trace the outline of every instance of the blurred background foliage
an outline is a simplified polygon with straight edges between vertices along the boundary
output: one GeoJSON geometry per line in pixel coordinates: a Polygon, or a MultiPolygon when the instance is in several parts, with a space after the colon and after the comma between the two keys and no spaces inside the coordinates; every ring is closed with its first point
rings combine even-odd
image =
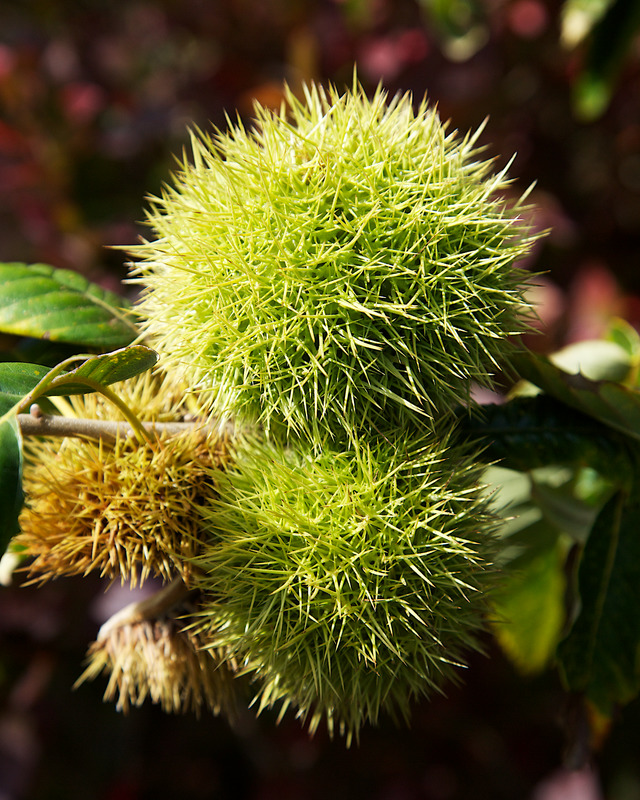
{"type": "MultiPolygon", "coordinates": [[[[426,94],[456,129],[474,129],[489,117],[482,139],[499,168],[517,151],[513,172],[519,192],[535,181],[536,226],[551,229],[528,266],[546,273],[537,290],[543,335],[527,342],[543,352],[602,334],[614,316],[640,326],[638,251],[640,220],[640,7],[638,0],[212,0],[121,0],[14,0],[0,9],[0,261],[45,262],[75,270],[115,291],[126,274],[126,257],[116,246],[133,244],[143,231],[145,196],[157,193],[187,141],[187,126],[225,126],[225,114],[249,118],[254,100],[278,106],[285,79],[295,88],[308,79],[350,84],[355,63],[365,87],[426,94]]],[[[506,798],[640,799],[640,709],[637,701],[625,709],[599,761],[600,775],[561,772],[563,727],[575,723],[553,677],[518,677],[488,639],[490,659],[474,658],[461,686],[417,709],[410,731],[387,724],[363,734],[361,745],[349,750],[319,734],[311,741],[295,720],[243,715],[232,729],[224,720],[167,717],[146,706],[125,718],[100,702],[100,684],[71,691],[85,649],[110,611],[128,600],[116,585],[105,595],[99,582],[84,580],[28,588],[13,586],[0,592],[0,798],[136,800],[140,798],[369,798],[383,800],[506,798]]]]}

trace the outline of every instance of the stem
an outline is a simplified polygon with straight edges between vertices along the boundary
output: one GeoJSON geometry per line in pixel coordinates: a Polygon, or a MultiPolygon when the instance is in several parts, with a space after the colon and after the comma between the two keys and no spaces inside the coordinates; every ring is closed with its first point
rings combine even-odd
{"type": "MultiPolygon", "coordinates": [[[[79,360],[89,361],[98,358],[87,354],[73,356],[60,363],[48,372],[30,392],[13,408],[7,413],[11,413],[16,409],[19,413],[30,408],[35,400],[68,383],[70,379],[72,383],[77,382],[87,387],[92,391],[101,393],[105,397],[119,409],[131,426],[140,443],[151,441],[149,435],[135,413],[106,385],[89,377],[77,374],[77,369],[66,372],[69,366],[79,360]]],[[[0,421],[0,425],[4,420],[6,414],[0,421]]]]}
{"type": "Polygon", "coordinates": [[[105,639],[113,629],[125,625],[148,620],[156,619],[175,605],[184,600],[191,592],[180,578],[176,578],[172,582],[144,600],[131,603],[123,608],[108,619],[101,627],[97,638],[98,642],[105,639]]]}
{"type": "Polygon", "coordinates": [[[118,397],[112,390],[105,386],[97,385],[96,390],[100,392],[118,408],[125,417],[133,430],[140,443],[150,442],[151,438],[144,426],[135,413],[129,408],[125,402],[118,397]]]}
{"type": "MultiPolygon", "coordinates": [[[[128,422],[110,421],[91,419],[85,419],[33,413],[16,415],[23,436],[79,437],[106,441],[112,444],[120,437],[126,437],[134,434],[134,427],[128,422]]],[[[191,422],[150,422],[142,423],[146,436],[153,435],[157,436],[164,433],[170,436],[179,434],[199,426],[204,427],[201,421],[191,422]]]]}

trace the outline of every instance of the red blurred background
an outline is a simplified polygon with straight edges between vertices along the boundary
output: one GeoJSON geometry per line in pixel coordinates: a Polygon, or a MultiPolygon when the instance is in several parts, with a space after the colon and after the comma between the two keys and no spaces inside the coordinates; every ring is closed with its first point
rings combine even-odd
{"type": "MultiPolygon", "coordinates": [[[[589,44],[568,50],[561,41],[561,3],[547,0],[166,0],[103,3],[99,0],[17,0],[0,8],[0,261],[44,262],[78,271],[116,291],[126,273],[126,255],[115,246],[134,244],[143,230],[145,196],[159,192],[187,141],[187,126],[226,126],[225,113],[249,118],[254,100],[277,106],[285,79],[295,88],[308,79],[350,84],[355,63],[364,86],[427,95],[456,129],[474,129],[489,117],[482,140],[500,168],[516,152],[514,191],[521,191],[534,182],[535,225],[551,229],[528,265],[545,274],[537,291],[544,334],[528,343],[542,350],[601,335],[613,315],[640,324],[638,249],[640,226],[640,48],[637,43],[625,55],[609,104],[599,116],[586,117],[575,100],[589,44]]],[[[142,708],[125,718],[101,703],[101,685],[71,691],[87,644],[96,636],[102,587],[97,582],[70,580],[39,588],[10,587],[0,594],[0,798],[44,800],[169,798],[435,800],[523,798],[591,800],[604,795],[615,800],[640,799],[640,716],[637,702],[626,709],[599,762],[599,776],[562,774],[562,694],[553,677],[521,678],[487,642],[490,658],[475,657],[461,684],[442,698],[417,706],[411,730],[387,724],[364,732],[360,745],[349,750],[319,734],[312,740],[292,717],[277,726],[269,714],[255,720],[250,712],[231,729],[224,720],[165,717],[154,708],[142,708]]]]}

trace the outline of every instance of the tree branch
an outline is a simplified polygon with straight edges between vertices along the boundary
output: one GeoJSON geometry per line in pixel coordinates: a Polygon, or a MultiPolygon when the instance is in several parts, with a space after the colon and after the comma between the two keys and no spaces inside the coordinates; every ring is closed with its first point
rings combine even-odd
{"type": "MultiPolygon", "coordinates": [[[[44,414],[38,410],[34,414],[32,406],[32,413],[16,415],[23,436],[78,437],[102,440],[113,444],[117,439],[136,435],[132,427],[128,422],[85,419],[44,414]]],[[[199,426],[205,427],[201,421],[187,422],[147,422],[143,423],[144,428],[152,434],[158,435],[162,433],[170,436],[179,434],[199,426]]]]}

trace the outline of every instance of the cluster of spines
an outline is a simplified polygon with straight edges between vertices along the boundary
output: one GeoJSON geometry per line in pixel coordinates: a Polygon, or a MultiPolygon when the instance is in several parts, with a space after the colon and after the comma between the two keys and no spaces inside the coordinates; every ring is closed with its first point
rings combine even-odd
{"type": "Polygon", "coordinates": [[[138,266],[147,291],[141,306],[147,328],[165,357],[217,391],[217,408],[250,416],[266,425],[319,441],[347,439],[368,426],[385,427],[385,420],[418,415],[427,426],[467,396],[470,381],[490,386],[497,362],[504,363],[508,337],[523,330],[522,273],[513,266],[533,241],[524,223],[499,195],[507,186],[506,169],[491,178],[489,163],[477,159],[476,137],[461,138],[447,131],[424,101],[414,113],[409,95],[387,102],[381,90],[369,101],[359,88],[344,96],[313,86],[300,101],[289,92],[285,106],[276,114],[258,107],[255,128],[247,131],[240,123],[227,134],[193,137],[193,160],[152,209],[149,220],[159,237],[134,251],[144,260],[138,266]]]}
{"type": "Polygon", "coordinates": [[[291,706],[315,728],[321,718],[350,738],[383,710],[406,717],[411,698],[437,690],[463,656],[482,624],[492,572],[492,524],[469,451],[451,441],[451,408],[469,399],[472,383],[491,387],[495,370],[509,361],[510,339],[526,327],[523,276],[514,263],[527,252],[534,238],[518,214],[526,211],[523,198],[510,207],[500,196],[508,187],[506,169],[492,176],[490,163],[479,159],[478,137],[451,133],[425,101],[414,111],[409,95],[389,101],[381,89],[369,100],[356,84],[350,94],[309,86],[300,101],[290,91],[279,113],[257,107],[254,128],[230,124],[230,132],[192,136],[193,159],[148,214],[158,239],[138,247],[143,323],[168,364],[215,392],[217,412],[261,423],[267,437],[237,451],[235,463],[216,477],[221,497],[200,512],[210,538],[197,562],[204,601],[200,631],[204,640],[231,653],[256,682],[258,707],[291,706]]]}
{"type": "MultiPolygon", "coordinates": [[[[293,706],[314,730],[321,719],[350,738],[383,710],[405,718],[411,699],[437,690],[476,641],[491,580],[492,524],[469,451],[451,442],[451,408],[469,397],[471,382],[491,386],[493,372],[509,352],[508,337],[524,329],[522,275],[513,265],[533,241],[517,212],[496,196],[507,187],[506,170],[490,177],[490,164],[480,160],[475,138],[448,132],[425,102],[414,112],[409,95],[388,101],[381,90],[369,101],[358,87],[348,95],[311,86],[300,101],[291,94],[278,114],[257,107],[256,127],[248,132],[240,123],[227,134],[193,136],[193,161],[153,208],[149,218],[159,238],[138,248],[140,280],[147,288],[140,309],[146,328],[169,370],[214,393],[216,412],[262,423],[268,437],[236,447],[232,459],[204,464],[208,489],[185,499],[192,516],[179,509],[177,528],[185,540],[169,542],[167,561],[152,559],[162,578],[178,571],[202,593],[196,633],[168,631],[159,619],[118,631],[111,650],[104,643],[94,646],[90,671],[111,670],[110,692],[125,706],[150,696],[170,709],[194,694],[183,672],[161,685],[152,682],[153,659],[135,659],[136,646],[154,654],[155,642],[173,643],[206,684],[209,664],[197,648],[209,648],[238,664],[256,681],[258,706],[293,706]]],[[[73,568],[115,570],[98,562],[95,549],[77,560],[73,568]]],[[[131,563],[119,561],[120,576],[136,579],[137,551],[131,563]]],[[[145,530],[142,547],[148,551],[155,534],[145,530]]],[[[128,539],[121,552],[134,552],[128,539]]]]}
{"type": "Polygon", "coordinates": [[[215,492],[209,473],[215,464],[213,451],[201,432],[157,439],[144,445],[120,438],[111,447],[95,441],[66,440],[60,445],[46,440],[33,445],[29,450],[34,466],[26,470],[25,483],[29,499],[21,517],[21,532],[15,541],[31,555],[30,572],[40,580],[66,575],[85,575],[91,572],[135,584],[155,575],[168,581],[178,573],[189,583],[191,560],[199,551],[201,540],[198,523],[193,512],[194,505],[215,492]]]}
{"type": "Polygon", "coordinates": [[[418,443],[398,442],[399,448],[361,443],[351,452],[289,450],[273,443],[257,443],[239,455],[237,462],[218,477],[222,499],[202,511],[211,539],[198,561],[204,598],[200,630],[204,639],[232,654],[257,683],[258,706],[292,705],[314,730],[321,718],[351,739],[366,722],[375,722],[381,710],[406,718],[411,699],[429,694],[453,673],[452,666],[461,662],[464,650],[474,646],[485,606],[492,551],[492,520],[478,495],[477,470],[466,452],[452,446],[445,459],[446,442],[435,448],[430,437],[418,443]]]}
{"type": "Polygon", "coordinates": [[[104,695],[106,701],[115,701],[117,709],[125,713],[149,699],[167,712],[179,713],[189,711],[199,712],[203,705],[216,714],[222,712],[233,717],[237,692],[233,663],[224,653],[205,647],[198,636],[185,622],[183,609],[174,609],[173,615],[152,619],[133,620],[112,627],[91,645],[87,655],[88,665],[76,683],[76,687],[105,673],[109,676],[104,695]]]}
{"type": "MultiPolygon", "coordinates": [[[[169,581],[178,573],[189,584],[193,558],[199,553],[202,537],[194,507],[216,494],[210,472],[229,458],[229,436],[222,428],[196,423],[182,433],[166,436],[160,423],[180,420],[190,407],[185,388],[164,377],[146,374],[121,385],[117,390],[133,412],[145,421],[159,423],[158,432],[143,443],[122,434],[112,443],[91,439],[37,440],[29,443],[25,479],[28,500],[20,516],[21,532],[15,542],[31,556],[29,571],[36,581],[66,575],[85,575],[91,572],[135,584],[155,575],[169,581]]],[[[54,400],[66,415],[79,419],[118,420],[119,412],[100,394],[54,400]]]]}
{"type": "MultiPolygon", "coordinates": [[[[155,577],[168,584],[158,595],[173,598],[155,614],[108,621],[89,650],[87,667],[77,684],[106,672],[109,676],[104,699],[115,700],[118,709],[125,712],[149,699],[167,711],[199,710],[204,705],[215,713],[233,714],[237,694],[234,663],[223,651],[207,646],[188,624],[192,606],[173,601],[177,585],[185,594],[194,582],[194,559],[202,551],[204,534],[197,507],[212,501],[217,492],[211,476],[231,459],[231,432],[206,414],[208,406],[171,375],[146,373],[116,386],[119,397],[142,422],[151,423],[148,440],[140,441],[123,431],[112,438],[42,439],[28,442],[25,478],[28,499],[20,517],[21,529],[15,544],[30,559],[27,568],[32,581],[43,581],[61,576],[94,573],[134,585],[155,577]]],[[[119,411],[100,394],[54,399],[59,411],[70,418],[110,423],[119,422],[119,411]]]]}

